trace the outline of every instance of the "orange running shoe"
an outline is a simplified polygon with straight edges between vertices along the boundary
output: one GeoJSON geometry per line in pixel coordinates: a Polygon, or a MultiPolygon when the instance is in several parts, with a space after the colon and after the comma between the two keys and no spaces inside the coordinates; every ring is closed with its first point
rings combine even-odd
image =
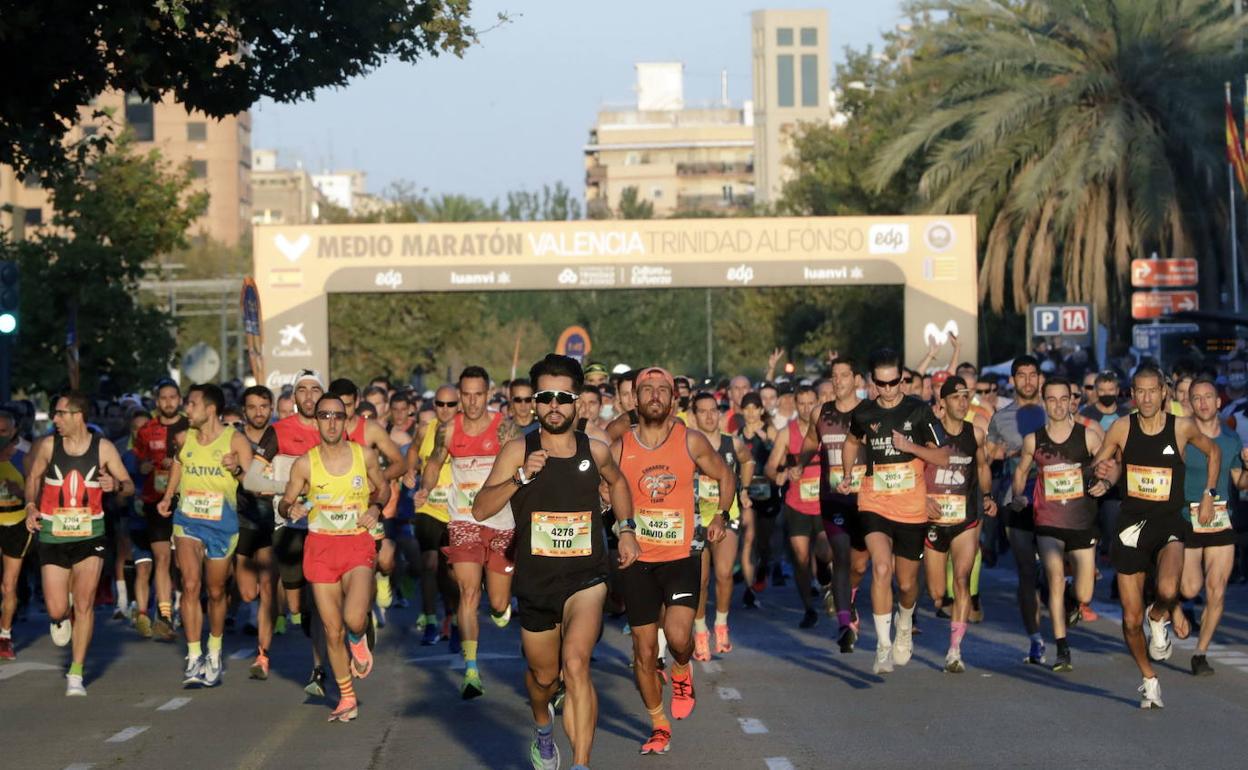
{"type": "Polygon", "coordinates": [[[1081,619],[1086,622],[1095,621],[1099,619],[1099,614],[1094,611],[1089,604],[1081,604],[1079,610],[1080,608],[1081,619]]]}
{"type": "Polygon", "coordinates": [[[695,696],[692,678],[692,668],[688,666],[683,676],[677,674],[673,669],[671,676],[672,695],[671,700],[671,710],[673,718],[679,720],[687,718],[693,712],[695,704],[695,696]]]}
{"type": "Polygon", "coordinates": [[[715,653],[720,654],[730,653],[733,649],[730,639],[728,624],[718,624],[714,627],[716,639],[716,644],[715,653]]]}
{"type": "Polygon", "coordinates": [[[339,721],[344,723],[358,718],[358,701],[353,698],[342,698],[338,705],[328,718],[329,722],[339,721]]]}
{"type": "Polygon", "coordinates": [[[269,659],[266,654],[259,652],[249,670],[250,679],[264,680],[268,680],[270,665],[269,659]]]}
{"type": "Polygon", "coordinates": [[[709,645],[709,632],[695,632],[694,638],[695,644],[693,655],[694,659],[700,661],[710,661],[711,655],[709,645]]]}
{"type": "Polygon", "coordinates": [[[353,676],[362,679],[367,677],[371,672],[373,665],[373,657],[368,647],[366,638],[362,637],[357,641],[353,642],[349,642],[349,649],[351,654],[352,660],[351,672],[353,676]]]}
{"type": "Polygon", "coordinates": [[[665,754],[669,751],[671,734],[669,730],[661,728],[654,728],[650,737],[641,747],[640,752],[642,755],[653,754],[665,754]]]}

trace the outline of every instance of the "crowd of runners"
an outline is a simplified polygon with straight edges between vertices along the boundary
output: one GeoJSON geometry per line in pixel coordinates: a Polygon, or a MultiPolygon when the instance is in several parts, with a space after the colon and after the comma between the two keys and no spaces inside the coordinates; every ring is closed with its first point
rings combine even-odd
{"type": "Polygon", "coordinates": [[[74,391],[49,403],[50,427],[33,423],[31,409],[0,410],[0,549],[4,552],[0,660],[14,660],[13,622],[42,598],[54,644],[72,646],[65,695],[83,697],[96,605],[106,600],[140,637],[186,645],[183,687],[214,687],[223,684],[222,640],[228,624],[244,626],[258,641],[247,675],[264,681],[275,642],[308,649],[307,696],[331,700],[330,721],[350,722],[361,714],[353,681],[371,675],[376,632],[394,605],[418,607],[417,631],[423,646],[447,643],[465,662],[459,693],[466,701],[487,693],[479,656],[483,597],[491,626],[519,623],[534,730],[529,756],[535,769],[562,766],[553,721],[560,710],[574,768],[588,767],[598,713],[590,659],[607,617],[622,618],[631,637],[637,690],[652,727],[640,753],[667,753],[675,722],[692,717],[697,697],[691,661],[732,654],[731,612],[755,607],[790,580],[803,608],[801,629],[834,618],[836,650],[856,651],[862,611],[874,629],[873,673],[892,674],[911,660],[917,609],[925,602],[948,627],[947,673],[975,666],[974,646],[962,652],[970,626],[984,619],[978,588],[981,564],[1009,551],[1016,566],[1024,662],[1070,673],[1076,664],[1067,629],[1090,618],[1097,576],[1112,569],[1126,646],[1140,671],[1140,707],[1163,707],[1154,663],[1172,656],[1171,637],[1197,636],[1191,674],[1212,675],[1206,655],[1222,614],[1227,581],[1247,573],[1236,531],[1241,490],[1247,490],[1248,377],[1243,356],[1163,371],[1147,361],[1123,371],[1067,371],[1031,354],[1014,359],[1007,375],[990,375],[955,357],[941,370],[930,355],[914,370],[888,349],[861,361],[831,355],[820,373],[776,377],[778,350],[764,380],[699,381],[653,366],[627,370],[547,354],[522,378],[496,383],[484,368],[469,365],[454,382],[420,394],[378,377],[365,388],[304,369],[282,390],[157,382],[148,393],[101,403],[74,391]]]}

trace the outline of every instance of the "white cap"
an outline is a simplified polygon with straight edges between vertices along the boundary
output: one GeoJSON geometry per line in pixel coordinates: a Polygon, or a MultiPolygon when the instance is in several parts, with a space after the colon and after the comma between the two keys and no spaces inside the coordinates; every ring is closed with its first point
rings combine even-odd
{"type": "Polygon", "coordinates": [[[306,380],[312,380],[324,391],[325,385],[322,375],[318,370],[312,369],[302,369],[296,374],[292,384],[296,387],[302,382],[306,380]]]}

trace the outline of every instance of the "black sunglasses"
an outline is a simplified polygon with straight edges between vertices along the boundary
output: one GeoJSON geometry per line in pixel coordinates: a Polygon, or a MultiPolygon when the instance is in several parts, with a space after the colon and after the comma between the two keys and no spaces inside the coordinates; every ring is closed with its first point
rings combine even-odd
{"type": "Polygon", "coordinates": [[[531,403],[534,401],[534,397],[525,397],[515,396],[511,399],[513,403],[531,403]]]}
{"type": "Polygon", "coordinates": [[[579,398],[578,394],[565,391],[555,390],[543,390],[534,394],[533,398],[538,404],[547,405],[555,402],[560,405],[568,405],[573,403],[579,398]]]}
{"type": "Polygon", "coordinates": [[[450,401],[446,401],[434,400],[434,405],[437,407],[441,407],[445,408],[450,407],[457,407],[459,403],[459,400],[450,401]]]}
{"type": "Polygon", "coordinates": [[[975,391],[978,394],[983,395],[990,394],[993,389],[991,388],[984,388],[982,389],[977,387],[975,391]]]}
{"type": "Polygon", "coordinates": [[[872,378],[876,386],[881,388],[894,387],[900,384],[904,379],[900,376],[891,380],[883,380],[874,377],[872,378]]]}

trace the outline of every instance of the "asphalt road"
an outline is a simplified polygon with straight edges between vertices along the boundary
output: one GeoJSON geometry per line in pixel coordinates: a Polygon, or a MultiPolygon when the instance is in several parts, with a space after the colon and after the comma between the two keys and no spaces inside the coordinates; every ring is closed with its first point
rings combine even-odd
{"type": "MultiPolygon", "coordinates": [[[[1248,586],[1232,585],[1227,617],[1210,657],[1216,676],[1198,679],[1186,672],[1193,642],[1177,642],[1174,657],[1159,668],[1166,709],[1141,712],[1135,691],[1140,679],[1121,642],[1118,620],[1104,581],[1097,588],[1099,621],[1078,625],[1070,634],[1076,670],[1062,675],[1021,662],[1026,647],[1015,605],[1012,569],[984,570],[985,623],[972,626],[963,647],[968,672],[954,676],[941,670],[948,639],[947,621],[936,619],[923,601],[913,662],[884,678],[871,674],[873,632],[867,623],[857,652],[842,656],[833,641],[835,621],[826,617],[810,632],[797,629],[800,614],[792,587],[767,589],[760,610],[733,609],[734,652],[694,666],[698,708],[689,720],[675,723],[672,750],[666,757],[638,757],[637,750],[649,727],[626,664],[630,640],[609,620],[593,666],[601,709],[593,768],[657,765],[724,768],[941,767],[1169,767],[1242,768],[1248,764],[1242,730],[1248,719],[1248,586]]],[[[523,688],[517,623],[501,631],[484,621],[480,658],[487,695],[467,703],[457,697],[462,664],[445,646],[421,647],[413,630],[414,610],[394,610],[379,637],[375,671],[358,685],[362,719],[346,725],[326,724],[330,703],[308,700],[301,691],[311,662],[308,644],[298,632],[278,638],[273,651],[274,674],[266,683],[246,679],[253,639],[232,632],[226,636],[227,669],[222,687],[186,690],[180,686],[183,646],[144,641],[101,609],[86,669],[87,698],[63,697],[67,651],[53,647],[39,611],[15,629],[19,661],[0,665],[0,756],[5,767],[20,768],[409,768],[525,768],[531,729],[523,688]]],[[[867,596],[862,593],[859,607],[868,619],[867,596]]]]}

